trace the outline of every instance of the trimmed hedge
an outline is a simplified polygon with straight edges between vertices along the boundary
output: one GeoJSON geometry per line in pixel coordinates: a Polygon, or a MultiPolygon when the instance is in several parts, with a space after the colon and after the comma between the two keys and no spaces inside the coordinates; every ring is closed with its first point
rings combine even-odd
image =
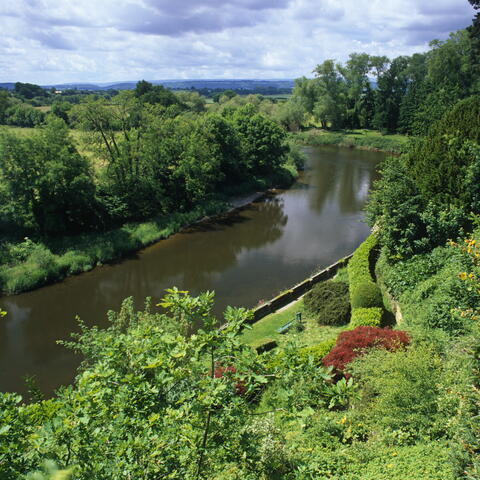
{"type": "Polygon", "coordinates": [[[348,272],[350,287],[355,286],[363,282],[374,282],[370,272],[370,254],[377,244],[377,239],[375,235],[370,235],[356,250],[349,262],[348,267],[348,272]]]}
{"type": "Polygon", "coordinates": [[[319,325],[343,325],[348,323],[350,313],[349,288],[346,283],[329,280],[317,284],[314,288],[307,293],[304,298],[304,304],[307,311],[316,317],[319,325]]]}
{"type": "Polygon", "coordinates": [[[383,307],[383,301],[380,289],[379,288],[376,283],[370,282],[365,282],[359,283],[356,287],[351,293],[351,302],[352,310],[359,308],[366,308],[383,307]]]}
{"type": "Polygon", "coordinates": [[[366,326],[379,327],[381,324],[383,312],[382,308],[357,308],[352,311],[352,315],[351,320],[349,325],[349,329],[353,329],[360,326],[366,326]]]}
{"type": "MultiPolygon", "coordinates": [[[[368,309],[372,308],[381,310],[383,306],[383,298],[379,287],[375,282],[370,270],[370,257],[373,250],[377,245],[377,237],[371,234],[357,249],[354,253],[348,265],[348,272],[350,299],[352,310],[352,321],[354,309],[368,309]]],[[[363,325],[361,322],[359,325],[363,325]]]]}

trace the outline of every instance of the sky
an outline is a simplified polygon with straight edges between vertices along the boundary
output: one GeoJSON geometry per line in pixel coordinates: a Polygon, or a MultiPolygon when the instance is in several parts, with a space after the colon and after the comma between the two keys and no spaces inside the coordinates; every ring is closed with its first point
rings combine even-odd
{"type": "Polygon", "coordinates": [[[316,65],[330,58],[345,62],[350,52],[366,52],[373,55],[386,55],[391,58],[427,50],[429,40],[448,38],[448,33],[470,25],[474,12],[467,0],[151,0],[0,0],[0,83],[17,81],[45,84],[73,82],[105,82],[171,79],[240,78],[281,79],[311,76],[316,65]]]}

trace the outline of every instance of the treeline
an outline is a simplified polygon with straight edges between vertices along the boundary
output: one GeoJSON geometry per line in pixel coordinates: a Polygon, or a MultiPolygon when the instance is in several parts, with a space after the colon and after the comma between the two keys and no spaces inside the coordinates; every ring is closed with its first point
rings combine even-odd
{"type": "Polygon", "coordinates": [[[155,87],[147,82],[139,82],[135,91],[124,91],[111,100],[90,98],[72,109],[68,117],[83,129],[96,157],[96,169],[78,150],[64,120],[51,115],[47,118],[45,126],[27,138],[2,133],[0,139],[0,221],[3,229],[46,235],[58,235],[94,229],[104,230],[128,221],[136,221],[177,211],[185,211],[221,192],[237,191],[246,182],[254,186],[256,179],[275,176],[280,182],[292,175],[284,168],[289,150],[283,130],[250,105],[216,114],[196,114],[194,105],[189,106],[173,93],[161,87],[155,87]]]}
{"type": "Polygon", "coordinates": [[[34,84],[17,82],[11,92],[7,90],[0,88],[0,125],[8,125],[20,127],[29,128],[44,124],[45,123],[47,110],[63,118],[73,105],[79,103],[87,97],[92,95],[96,98],[104,98],[109,99],[119,93],[115,90],[94,92],[90,91],[69,89],[59,93],[53,88],[49,90],[34,84]]]}
{"type": "Polygon", "coordinates": [[[437,120],[458,101],[472,94],[478,93],[480,88],[480,74],[478,70],[478,52],[475,46],[478,42],[473,28],[452,33],[446,41],[433,40],[430,44],[430,50],[426,53],[397,57],[392,60],[384,56],[372,56],[365,53],[352,53],[345,64],[337,63],[333,60],[326,60],[314,69],[315,79],[297,78],[288,110],[294,118],[298,110],[302,110],[323,128],[340,129],[377,129],[389,133],[398,132],[414,135],[426,135],[431,124],[437,120]]]}
{"type": "Polygon", "coordinates": [[[480,95],[475,95],[459,102],[443,116],[441,120],[432,125],[429,134],[413,143],[408,154],[399,158],[387,160],[382,169],[382,176],[371,195],[368,207],[369,224],[378,226],[380,242],[386,254],[391,261],[409,258],[413,255],[427,252],[451,239],[471,230],[480,211],[480,95]]]}

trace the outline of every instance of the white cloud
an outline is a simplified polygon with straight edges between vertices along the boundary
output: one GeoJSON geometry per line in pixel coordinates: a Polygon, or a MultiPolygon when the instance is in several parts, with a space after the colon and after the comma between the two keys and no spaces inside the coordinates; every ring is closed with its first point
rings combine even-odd
{"type": "Polygon", "coordinates": [[[0,28],[2,35],[0,46],[0,81],[27,81],[44,84],[74,81],[92,81],[103,82],[124,80],[182,78],[291,78],[302,75],[310,75],[315,65],[328,57],[344,61],[353,50],[392,56],[426,50],[428,41],[434,38],[446,38],[448,32],[469,25],[474,12],[466,0],[440,0],[433,5],[420,0],[225,0],[219,4],[218,0],[113,0],[72,2],[68,0],[13,0],[0,5],[0,28]]]}

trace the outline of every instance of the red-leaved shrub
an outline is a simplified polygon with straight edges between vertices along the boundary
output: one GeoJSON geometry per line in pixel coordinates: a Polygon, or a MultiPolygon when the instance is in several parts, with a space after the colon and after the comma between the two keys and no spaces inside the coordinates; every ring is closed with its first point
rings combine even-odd
{"type": "Polygon", "coordinates": [[[234,384],[235,392],[238,395],[244,395],[246,392],[246,387],[244,382],[240,380],[241,381],[235,381],[236,368],[233,366],[224,366],[216,365],[214,372],[214,378],[221,378],[228,375],[232,375],[234,384]]]}
{"type": "Polygon", "coordinates": [[[360,326],[352,330],[342,332],[337,339],[336,344],[329,354],[324,357],[322,361],[325,366],[333,366],[334,370],[339,373],[343,373],[346,365],[370,348],[382,348],[393,351],[403,347],[410,343],[410,339],[407,333],[403,331],[392,330],[387,328],[383,328],[366,326],[360,326]]]}

